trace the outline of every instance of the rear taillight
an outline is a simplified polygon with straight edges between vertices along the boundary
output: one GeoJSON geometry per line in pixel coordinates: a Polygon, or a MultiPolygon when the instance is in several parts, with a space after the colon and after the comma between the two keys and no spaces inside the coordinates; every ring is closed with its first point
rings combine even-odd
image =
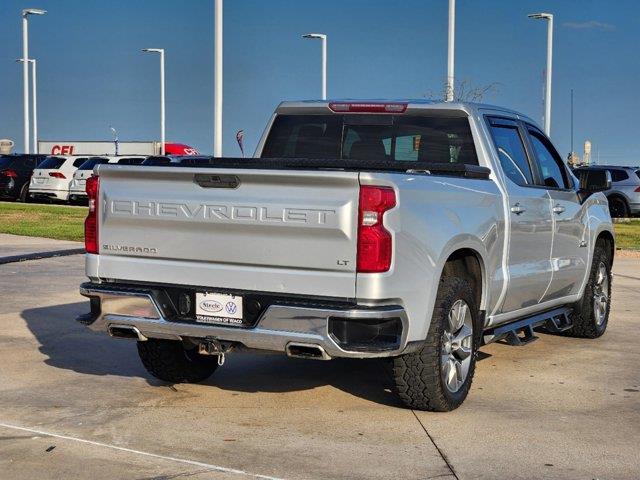
{"type": "Polygon", "coordinates": [[[0,172],[0,175],[3,175],[7,177],[13,178],[17,178],[18,176],[17,172],[16,172],[13,170],[9,169],[2,172],[0,172]]]}
{"type": "Polygon", "coordinates": [[[404,113],[408,107],[407,103],[401,103],[395,102],[391,103],[387,102],[372,102],[368,103],[360,102],[333,102],[329,104],[329,108],[334,112],[363,113],[404,113]]]}
{"type": "Polygon", "coordinates": [[[85,248],[87,253],[98,254],[98,221],[97,216],[99,196],[99,176],[93,176],[87,179],[85,189],[88,197],[89,209],[84,225],[85,229],[85,248]]]}
{"type": "Polygon", "coordinates": [[[388,271],[391,265],[392,255],[392,236],[384,227],[383,221],[384,213],[396,205],[396,198],[394,190],[388,187],[368,186],[361,186],[359,200],[357,259],[357,273],[376,273],[388,271]]]}
{"type": "Polygon", "coordinates": [[[49,176],[52,177],[62,179],[66,179],[66,176],[61,172],[57,172],[53,171],[55,172],[49,172],[49,176]]]}
{"type": "Polygon", "coordinates": [[[639,193],[640,193],[640,186],[638,187],[634,190],[634,192],[639,193]]]}

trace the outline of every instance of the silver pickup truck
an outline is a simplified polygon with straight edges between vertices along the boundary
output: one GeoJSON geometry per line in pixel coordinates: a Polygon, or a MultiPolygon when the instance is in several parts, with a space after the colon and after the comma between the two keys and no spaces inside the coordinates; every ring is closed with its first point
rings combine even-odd
{"type": "Polygon", "coordinates": [[[611,184],[609,173],[595,170],[577,181],[551,143],[531,119],[513,111],[486,105],[416,101],[305,101],[283,103],[277,108],[252,159],[201,158],[167,167],[98,166],[86,187],[91,206],[85,224],[87,281],[79,291],[90,299],[91,311],[77,320],[112,337],[136,339],[140,358],[151,375],[171,383],[204,381],[223,363],[225,354],[237,347],[283,352],[289,356],[313,359],[389,357],[399,397],[411,408],[440,411],[453,410],[464,401],[472,381],[479,347],[494,340],[520,346],[535,340],[537,330],[595,339],[605,332],[609,315],[614,236],[604,192],[611,184]]]}

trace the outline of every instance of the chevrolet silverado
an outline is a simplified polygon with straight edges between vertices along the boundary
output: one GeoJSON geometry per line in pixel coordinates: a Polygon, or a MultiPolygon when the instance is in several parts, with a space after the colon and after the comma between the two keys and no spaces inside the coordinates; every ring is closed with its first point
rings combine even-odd
{"type": "Polygon", "coordinates": [[[576,180],[550,141],[532,120],[512,110],[487,105],[409,101],[306,101],[282,103],[274,113],[252,159],[202,158],[184,165],[137,167],[99,164],[85,186],[91,206],[85,224],[87,282],[80,286],[92,309],[77,320],[112,337],[135,339],[143,365],[155,377],[170,382],[199,382],[209,377],[236,347],[285,352],[288,356],[315,359],[389,357],[398,395],[409,408],[448,412],[466,399],[474,374],[479,347],[492,341],[522,346],[538,338],[537,331],[587,338],[601,337],[608,325],[614,238],[606,197],[601,192],[611,187],[610,174],[595,170],[576,180]]]}

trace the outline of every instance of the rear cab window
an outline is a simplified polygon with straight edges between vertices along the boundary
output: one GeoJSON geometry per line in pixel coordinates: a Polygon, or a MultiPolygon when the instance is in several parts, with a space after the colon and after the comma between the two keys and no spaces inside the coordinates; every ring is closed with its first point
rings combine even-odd
{"type": "Polygon", "coordinates": [[[458,163],[478,166],[478,160],[468,118],[462,116],[396,115],[355,114],[339,115],[282,115],[275,117],[260,158],[289,158],[362,160],[365,168],[368,162],[418,163],[428,168],[428,164],[441,164],[458,163]]]}

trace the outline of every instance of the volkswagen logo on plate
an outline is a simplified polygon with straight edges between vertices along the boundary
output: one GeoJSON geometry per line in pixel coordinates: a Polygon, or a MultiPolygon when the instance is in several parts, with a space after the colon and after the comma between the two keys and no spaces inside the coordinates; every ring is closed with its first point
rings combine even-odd
{"type": "Polygon", "coordinates": [[[205,311],[215,313],[220,312],[223,308],[222,304],[219,302],[211,300],[205,300],[200,303],[200,308],[205,311]]]}
{"type": "Polygon", "coordinates": [[[228,302],[227,304],[226,302],[225,308],[228,314],[235,314],[237,310],[237,305],[233,302],[228,302]]]}

